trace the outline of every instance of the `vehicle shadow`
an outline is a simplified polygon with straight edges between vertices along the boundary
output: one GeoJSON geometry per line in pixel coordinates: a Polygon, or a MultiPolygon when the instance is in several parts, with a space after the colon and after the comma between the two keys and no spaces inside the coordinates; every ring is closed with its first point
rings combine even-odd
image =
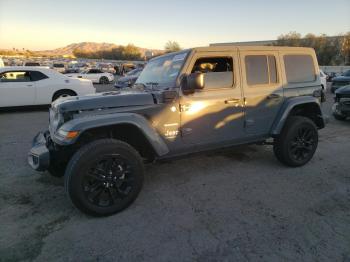
{"type": "Polygon", "coordinates": [[[41,105],[39,106],[30,106],[12,107],[8,107],[0,108],[0,114],[5,113],[16,113],[31,112],[48,111],[51,105],[41,105]]]}

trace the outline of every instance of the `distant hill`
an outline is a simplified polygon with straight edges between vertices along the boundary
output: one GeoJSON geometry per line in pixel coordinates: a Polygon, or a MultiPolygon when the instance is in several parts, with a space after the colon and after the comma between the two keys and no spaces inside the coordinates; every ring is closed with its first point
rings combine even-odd
{"type": "MultiPolygon", "coordinates": [[[[37,51],[35,52],[43,55],[52,56],[66,56],[73,55],[73,51],[77,49],[83,52],[94,52],[104,50],[109,50],[113,48],[118,48],[116,47],[120,46],[112,43],[106,43],[86,42],[83,42],[79,43],[73,43],[64,47],[59,48],[51,50],[37,51]]],[[[151,51],[156,54],[162,53],[163,51],[164,50],[150,49],[142,48],[138,47],[139,51],[143,57],[146,51],[151,51]]]]}

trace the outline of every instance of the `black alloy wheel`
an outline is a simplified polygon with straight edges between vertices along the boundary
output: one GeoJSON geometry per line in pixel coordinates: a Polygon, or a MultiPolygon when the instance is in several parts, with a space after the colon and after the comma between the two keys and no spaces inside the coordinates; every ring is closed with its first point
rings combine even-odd
{"type": "Polygon", "coordinates": [[[309,158],[311,154],[313,154],[315,146],[317,146],[317,138],[315,138],[316,134],[314,129],[309,127],[310,126],[303,126],[299,128],[295,134],[293,139],[289,142],[289,150],[292,157],[296,162],[303,161],[309,158]]]}
{"type": "Polygon", "coordinates": [[[109,84],[109,81],[107,77],[103,76],[102,76],[99,81],[101,85],[102,84],[109,84]]]}
{"type": "Polygon", "coordinates": [[[305,117],[299,116],[291,116],[287,121],[282,130],[281,134],[275,138],[274,143],[274,151],[275,155],[279,161],[288,166],[296,167],[301,166],[305,164],[310,161],[314,154],[317,148],[318,144],[318,133],[317,128],[314,122],[310,119],[305,117]]]}
{"type": "Polygon", "coordinates": [[[135,178],[134,178],[131,165],[128,160],[123,158],[121,155],[113,154],[103,155],[92,164],[83,179],[83,189],[85,196],[91,204],[103,207],[107,207],[112,206],[128,196],[134,186],[135,178]]]}
{"type": "Polygon", "coordinates": [[[120,212],[129,206],[137,197],[142,188],[144,172],[143,160],[137,151],[127,143],[118,140],[110,139],[99,139],[84,146],[75,153],[69,162],[65,174],[65,187],[69,198],[74,205],[83,212],[90,215],[99,216],[108,216],[120,212]]]}

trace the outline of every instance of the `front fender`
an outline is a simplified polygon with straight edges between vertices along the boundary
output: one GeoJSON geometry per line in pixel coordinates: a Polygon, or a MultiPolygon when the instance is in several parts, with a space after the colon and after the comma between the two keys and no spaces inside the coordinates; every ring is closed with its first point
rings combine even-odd
{"type": "Polygon", "coordinates": [[[132,113],[120,113],[116,114],[97,115],[84,117],[74,119],[62,125],[60,128],[65,131],[79,131],[79,136],[73,139],[67,139],[61,136],[56,132],[55,134],[51,135],[54,142],[60,145],[69,145],[74,144],[81,134],[90,129],[95,128],[120,124],[130,124],[135,126],[144,134],[146,138],[154,149],[158,156],[166,155],[169,151],[167,146],[163,140],[157,132],[149,123],[144,117],[138,114],[132,113]]]}
{"type": "Polygon", "coordinates": [[[283,104],[280,109],[272,126],[270,133],[272,136],[280,134],[285,123],[292,110],[297,106],[299,105],[310,104],[316,105],[318,109],[317,115],[321,118],[320,121],[321,122],[320,127],[324,127],[325,123],[325,122],[322,116],[322,112],[320,106],[320,102],[317,97],[309,96],[298,96],[300,97],[295,97],[287,99],[283,104]]]}

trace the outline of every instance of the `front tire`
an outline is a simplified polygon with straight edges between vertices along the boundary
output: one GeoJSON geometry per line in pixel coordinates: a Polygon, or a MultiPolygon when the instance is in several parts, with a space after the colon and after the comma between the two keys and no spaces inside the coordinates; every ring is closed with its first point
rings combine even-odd
{"type": "Polygon", "coordinates": [[[299,116],[291,116],[287,121],[281,133],[274,141],[274,151],[275,155],[279,161],[288,166],[295,167],[304,165],[311,160],[317,148],[318,142],[318,133],[317,128],[313,121],[308,118],[299,116]]]}
{"type": "Polygon", "coordinates": [[[144,169],[142,159],[137,151],[128,144],[114,139],[100,139],[86,145],[74,154],[67,167],[65,174],[65,189],[73,205],[83,212],[90,215],[97,216],[108,216],[120,212],[129,206],[137,197],[143,185],[144,169]]]}

